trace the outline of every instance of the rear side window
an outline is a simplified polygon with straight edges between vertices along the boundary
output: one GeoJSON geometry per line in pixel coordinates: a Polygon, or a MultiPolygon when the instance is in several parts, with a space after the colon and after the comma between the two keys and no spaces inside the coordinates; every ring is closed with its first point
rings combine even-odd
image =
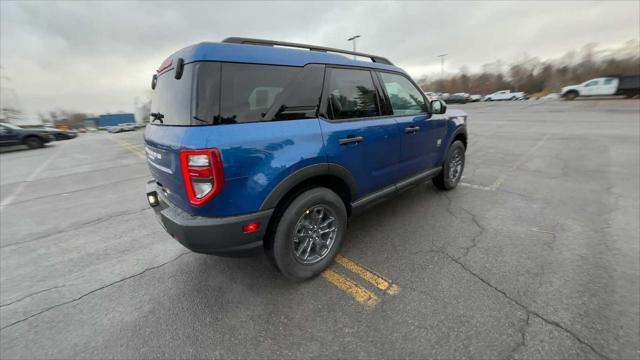
{"type": "Polygon", "coordinates": [[[299,67],[227,63],[222,63],[220,119],[218,123],[227,124],[274,120],[298,119],[315,117],[321,91],[323,75],[323,66],[308,65],[303,68],[299,67]]]}
{"type": "MultiPolygon", "coordinates": [[[[161,116],[163,125],[191,125],[192,86],[193,82],[194,64],[186,64],[181,79],[175,79],[175,68],[167,71],[158,76],[157,83],[152,95],[151,106],[151,113],[160,114],[161,116]]],[[[151,117],[152,122],[155,117],[151,117]]],[[[158,125],[158,122],[153,123],[158,125]]]]}
{"type": "MultiPolygon", "coordinates": [[[[424,99],[421,93],[408,79],[401,75],[381,72],[383,73],[380,73],[383,84],[390,101],[393,115],[398,115],[402,116],[419,114],[425,112],[425,106],[424,99]]],[[[453,94],[457,96],[461,94],[453,94]]]]}
{"type": "Polygon", "coordinates": [[[330,75],[327,98],[328,98],[327,112],[330,119],[348,119],[379,116],[380,113],[377,94],[370,71],[366,70],[344,69],[332,68],[329,73],[330,75]]]}

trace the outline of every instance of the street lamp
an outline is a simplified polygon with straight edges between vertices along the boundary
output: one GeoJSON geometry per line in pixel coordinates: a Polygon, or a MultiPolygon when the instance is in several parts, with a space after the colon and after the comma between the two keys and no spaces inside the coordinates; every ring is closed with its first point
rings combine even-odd
{"type": "MultiPolygon", "coordinates": [[[[361,37],[361,35],[356,35],[352,37],[347,39],[347,41],[353,41],[353,52],[356,52],[356,39],[361,37]]],[[[356,60],[356,55],[353,56],[354,60],[356,60]]]]}
{"type": "Polygon", "coordinates": [[[446,52],[445,54],[441,54],[436,57],[440,57],[441,61],[441,79],[445,76],[443,75],[444,63],[444,58],[448,55],[446,52]]]}

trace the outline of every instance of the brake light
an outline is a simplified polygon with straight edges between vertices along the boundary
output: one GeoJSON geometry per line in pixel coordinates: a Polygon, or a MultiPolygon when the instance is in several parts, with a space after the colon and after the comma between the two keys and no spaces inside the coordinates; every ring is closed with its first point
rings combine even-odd
{"type": "Polygon", "coordinates": [[[180,152],[180,163],[187,196],[189,201],[192,205],[199,206],[204,204],[221,191],[224,181],[221,156],[218,150],[214,149],[195,150],[184,150],[180,152]]]}

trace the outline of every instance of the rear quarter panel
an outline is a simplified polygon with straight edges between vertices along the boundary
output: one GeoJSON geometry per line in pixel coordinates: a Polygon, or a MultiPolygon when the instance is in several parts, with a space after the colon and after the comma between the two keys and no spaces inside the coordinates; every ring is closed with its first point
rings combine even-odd
{"type": "MultiPolygon", "coordinates": [[[[172,141],[177,149],[193,149],[218,148],[222,157],[224,176],[224,185],[222,191],[211,200],[200,207],[188,206],[183,186],[179,195],[183,198],[177,201],[179,206],[193,215],[213,217],[233,216],[258,211],[263,201],[275,186],[291,173],[306,166],[326,161],[323,155],[323,143],[318,119],[307,119],[303,120],[262,122],[238,124],[186,127],[172,127],[176,133],[172,141]]],[[[181,175],[175,174],[175,181],[182,183],[181,175]]]]}

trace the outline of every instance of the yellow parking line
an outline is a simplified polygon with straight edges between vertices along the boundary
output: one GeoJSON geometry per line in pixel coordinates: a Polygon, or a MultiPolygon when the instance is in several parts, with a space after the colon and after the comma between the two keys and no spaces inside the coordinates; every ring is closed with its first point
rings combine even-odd
{"type": "Polygon", "coordinates": [[[379,298],[375,294],[345,277],[329,269],[321,272],[321,276],[340,289],[353,297],[358,303],[373,307],[379,302],[379,298]]]}
{"type": "Polygon", "coordinates": [[[391,283],[391,281],[372,271],[357,263],[356,262],[338,254],[335,260],[336,262],[352,272],[358,275],[362,278],[375,286],[381,290],[386,292],[391,295],[394,295],[398,293],[400,289],[397,285],[391,283]]]}

